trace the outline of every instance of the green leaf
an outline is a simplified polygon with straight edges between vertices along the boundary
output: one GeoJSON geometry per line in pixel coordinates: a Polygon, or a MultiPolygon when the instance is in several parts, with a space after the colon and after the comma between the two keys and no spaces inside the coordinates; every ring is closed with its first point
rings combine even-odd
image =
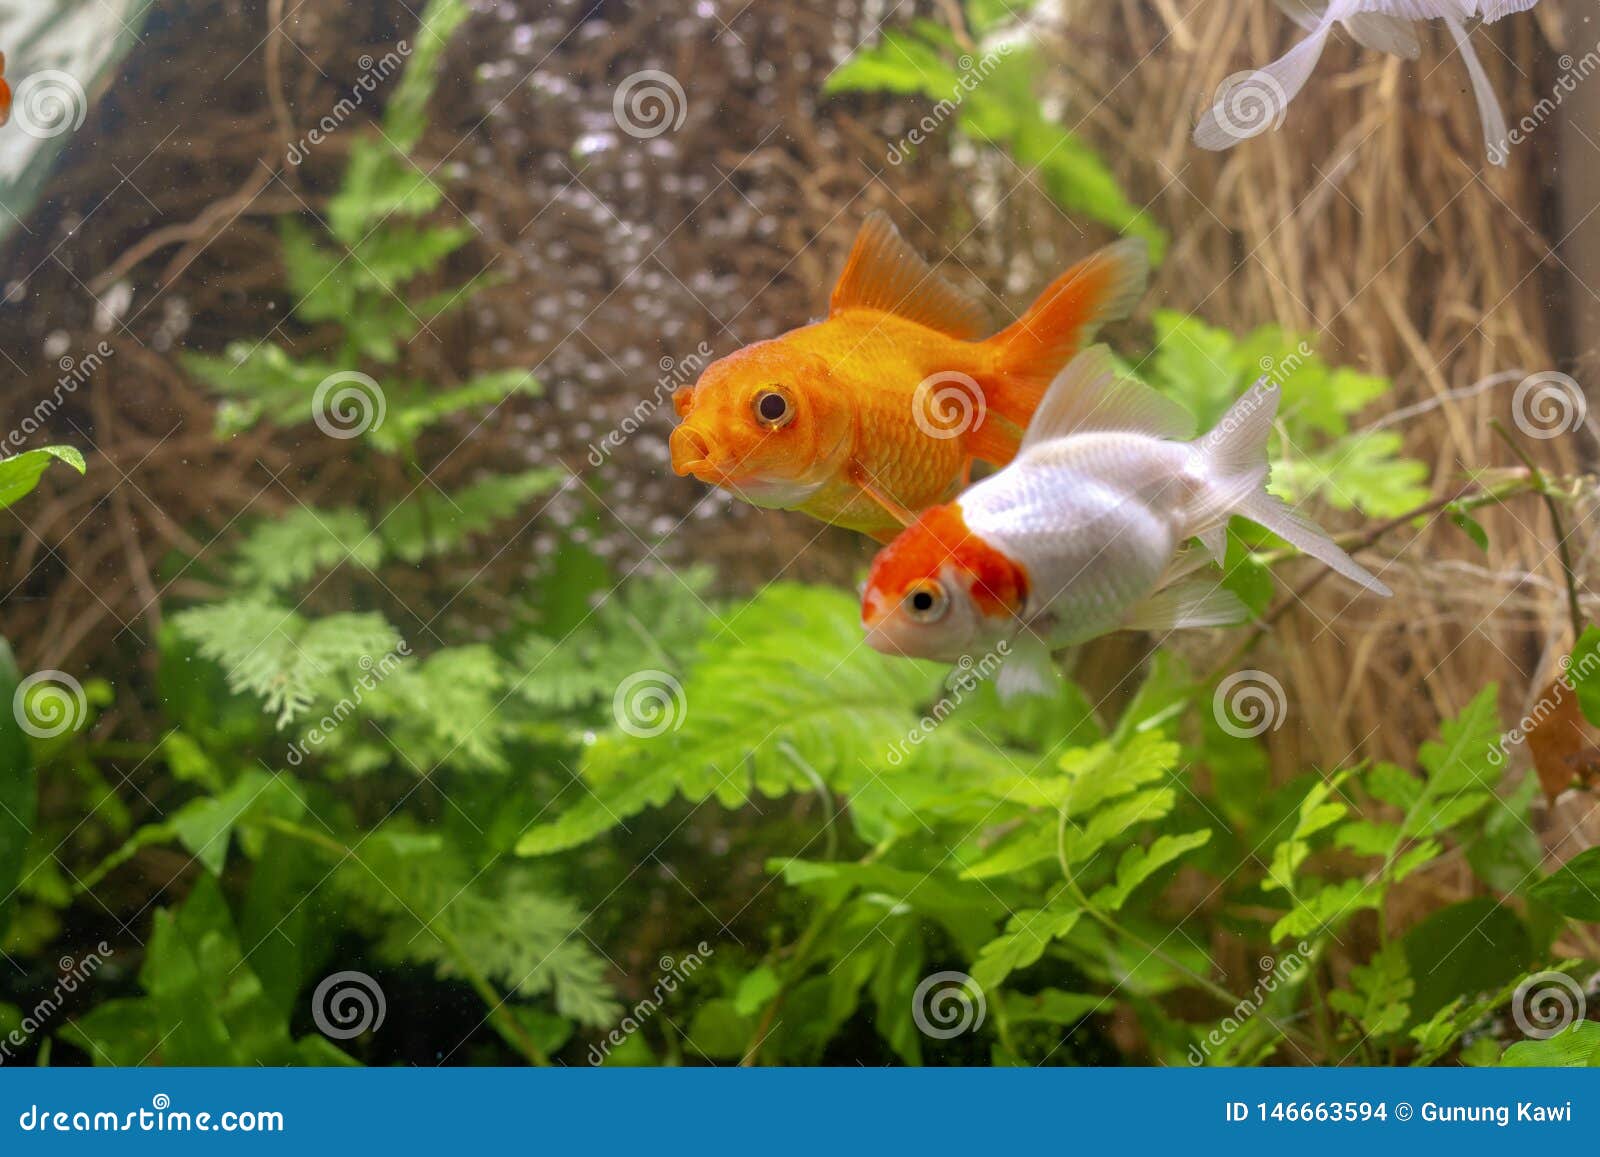
{"type": "Polygon", "coordinates": [[[1092,899],[1096,908],[1113,911],[1120,909],[1138,886],[1164,867],[1176,861],[1188,852],[1209,842],[1212,834],[1210,830],[1202,830],[1181,835],[1163,835],[1147,848],[1137,846],[1128,848],[1123,854],[1117,866],[1116,882],[1097,891],[1092,899]]]}
{"type": "Polygon", "coordinates": [[[1471,997],[1496,990],[1521,975],[1533,958],[1533,946],[1526,928],[1512,911],[1489,897],[1480,897],[1449,906],[1427,916],[1407,933],[1402,943],[1416,989],[1412,1007],[1414,1017],[1426,1019],[1457,997],[1471,997]]]}
{"type": "Polygon", "coordinates": [[[1487,531],[1476,519],[1462,511],[1452,511],[1449,516],[1452,523],[1462,530],[1481,551],[1487,552],[1489,548],[1489,541],[1487,531]]]}
{"type": "Polygon", "coordinates": [[[349,692],[362,671],[402,646],[398,633],[378,614],[344,613],[309,621],[290,610],[259,599],[242,598],[190,609],[171,617],[176,629],[196,644],[201,654],[222,666],[230,691],[261,696],[265,712],[275,716],[280,729],[306,712],[320,699],[331,701],[349,692]]]}
{"type": "Polygon", "coordinates": [[[1052,941],[1067,936],[1076,926],[1082,914],[1082,909],[1069,900],[1057,899],[1045,908],[1021,910],[1008,920],[1003,934],[983,946],[971,972],[973,978],[984,991],[996,991],[1011,973],[1030,966],[1038,960],[1052,941]]]}
{"type": "Polygon", "coordinates": [[[454,552],[472,538],[524,509],[529,501],[558,487],[570,477],[562,469],[546,468],[511,474],[495,474],[450,493],[426,488],[390,510],[380,521],[378,529],[389,554],[413,565],[427,557],[454,552]]]}
{"type": "Polygon", "coordinates": [[[381,562],[382,544],[364,514],[352,508],[326,509],[298,506],[279,516],[262,520],[251,527],[235,551],[230,575],[238,586],[269,592],[296,587],[320,572],[348,563],[370,571],[381,562]]]}
{"type": "Polygon", "coordinates": [[[1045,989],[1036,993],[1026,994],[1007,991],[1003,996],[1007,1021],[1014,1025],[1035,1022],[1065,1026],[1074,1025],[1085,1017],[1107,1009],[1111,1002],[1109,998],[1092,994],[1064,992],[1056,989],[1045,989]]]}
{"type": "Polygon", "coordinates": [[[1600,627],[1591,625],[1586,627],[1571,651],[1567,677],[1577,694],[1579,706],[1585,719],[1591,724],[1600,726],[1600,627]]]}
{"type": "Polygon", "coordinates": [[[1367,885],[1362,879],[1350,879],[1320,887],[1314,886],[1298,895],[1291,911],[1275,923],[1269,937],[1275,942],[1288,938],[1305,938],[1325,927],[1346,921],[1358,911],[1376,908],[1382,894],[1381,888],[1367,885]]]}
{"type": "Polygon", "coordinates": [[[285,1014],[273,1006],[241,949],[220,887],[210,875],[201,875],[180,907],[156,911],[139,976],[145,997],[102,1003],[61,1032],[63,1038],[84,1048],[96,1065],[141,1065],[228,1066],[351,1063],[348,1057],[331,1045],[293,1041],[285,1014]]]}
{"type": "Polygon", "coordinates": [[[1600,848],[1591,848],[1582,852],[1557,870],[1533,883],[1527,890],[1530,897],[1553,908],[1564,916],[1581,921],[1600,921],[1600,848]]]}
{"type": "Polygon", "coordinates": [[[1547,1039],[1521,1041],[1507,1047],[1500,1061],[1501,1067],[1600,1067],[1600,1023],[1586,1020],[1578,1020],[1565,1030],[1547,1039]]]}
{"type": "Polygon", "coordinates": [[[740,1015],[746,1017],[754,1016],[776,995],[780,987],[780,981],[776,971],[764,966],[753,970],[742,977],[734,998],[735,1008],[740,1015]]]}
{"type": "Polygon", "coordinates": [[[710,629],[700,657],[682,682],[643,655],[631,683],[617,686],[614,715],[631,726],[602,735],[588,748],[581,772],[591,790],[558,820],[532,828],[517,846],[521,855],[543,854],[588,839],[678,792],[694,803],[713,796],[726,807],[741,806],[756,792],[770,797],[817,790],[818,781],[843,791],[881,775],[907,774],[894,753],[918,718],[914,712],[937,684],[938,671],[930,665],[886,658],[861,646],[857,605],[841,592],[778,583],[710,629]]]}
{"type": "Polygon", "coordinates": [[[36,775],[29,746],[14,708],[20,677],[10,648],[4,639],[0,639],[0,940],[4,937],[9,913],[23,870],[28,846],[37,818],[36,775]]]}
{"type": "Polygon", "coordinates": [[[1329,1006],[1353,1019],[1365,1037],[1381,1040],[1398,1032],[1407,1022],[1410,1015],[1409,1001],[1415,988],[1408,966],[1407,955],[1399,944],[1391,944],[1374,955],[1367,964],[1355,966],[1350,973],[1350,989],[1335,990],[1328,998],[1329,1006]]]}
{"type": "Polygon", "coordinates": [[[31,450],[0,459],[0,510],[10,506],[33,490],[47,467],[54,461],[64,462],[82,475],[86,472],[86,464],[81,452],[70,446],[50,446],[31,450]]]}

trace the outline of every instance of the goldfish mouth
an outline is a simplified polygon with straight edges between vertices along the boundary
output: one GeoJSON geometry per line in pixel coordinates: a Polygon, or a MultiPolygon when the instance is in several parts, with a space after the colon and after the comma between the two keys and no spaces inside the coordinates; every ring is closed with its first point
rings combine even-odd
{"type": "Polygon", "coordinates": [[[685,424],[673,430],[669,442],[672,466],[675,473],[681,476],[692,476],[705,483],[727,489],[751,504],[768,508],[790,508],[812,496],[823,484],[770,477],[754,474],[738,476],[718,461],[726,459],[701,432],[685,424]]]}
{"type": "Polygon", "coordinates": [[[669,441],[672,467],[675,473],[681,476],[694,476],[713,483],[721,481],[723,473],[712,464],[712,448],[703,435],[686,425],[681,425],[672,431],[669,441]]]}

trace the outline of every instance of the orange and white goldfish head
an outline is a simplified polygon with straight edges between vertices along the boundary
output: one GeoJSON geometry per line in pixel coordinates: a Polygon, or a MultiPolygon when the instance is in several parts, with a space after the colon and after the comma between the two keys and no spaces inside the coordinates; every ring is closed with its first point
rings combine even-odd
{"type": "Polygon", "coordinates": [[[1026,569],[967,528],[958,502],[930,508],[875,556],[863,595],[862,618],[869,645],[882,653],[954,663],[1016,632],[1026,602],[1029,582],[1026,569]]]}
{"type": "Polygon", "coordinates": [[[711,364],[693,386],[680,387],[674,395],[674,407],[683,420],[674,430],[669,443],[674,472],[730,489],[755,505],[782,508],[796,506],[839,475],[850,455],[854,426],[853,410],[837,396],[827,362],[780,339],[751,345],[711,364]]]}

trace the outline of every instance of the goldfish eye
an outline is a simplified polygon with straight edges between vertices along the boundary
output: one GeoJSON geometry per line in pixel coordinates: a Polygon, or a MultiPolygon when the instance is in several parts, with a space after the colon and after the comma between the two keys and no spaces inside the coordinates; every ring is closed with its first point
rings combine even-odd
{"type": "Polygon", "coordinates": [[[914,621],[925,624],[935,622],[944,616],[949,606],[949,598],[943,586],[935,580],[925,579],[913,584],[906,593],[903,604],[908,614],[914,621]]]}
{"type": "Polygon", "coordinates": [[[781,428],[789,423],[794,418],[794,408],[785,392],[774,388],[768,388],[756,393],[753,406],[757,421],[762,425],[773,430],[781,428]]]}

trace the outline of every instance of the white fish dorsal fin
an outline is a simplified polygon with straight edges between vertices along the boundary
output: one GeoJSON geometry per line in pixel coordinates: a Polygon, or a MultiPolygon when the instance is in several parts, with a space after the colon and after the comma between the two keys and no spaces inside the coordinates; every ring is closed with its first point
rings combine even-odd
{"type": "Polygon", "coordinates": [[[1123,625],[1125,629],[1157,632],[1237,624],[1250,619],[1249,611],[1235,595],[1212,580],[1201,578],[1184,581],[1156,592],[1130,609],[1123,625]]]}
{"type": "Polygon", "coordinates": [[[858,234],[843,271],[830,297],[830,316],[849,309],[870,309],[891,313],[961,340],[977,340],[987,335],[991,327],[985,308],[939,275],[904,240],[886,214],[875,210],[867,216],[858,234]]]}
{"type": "Polygon", "coordinates": [[[1129,432],[1182,441],[1193,435],[1194,420],[1182,406],[1140,382],[1118,375],[1107,347],[1098,344],[1077,355],[1053,381],[1033,417],[1020,447],[1023,451],[1042,442],[1075,433],[1096,432],[1129,432]]]}

